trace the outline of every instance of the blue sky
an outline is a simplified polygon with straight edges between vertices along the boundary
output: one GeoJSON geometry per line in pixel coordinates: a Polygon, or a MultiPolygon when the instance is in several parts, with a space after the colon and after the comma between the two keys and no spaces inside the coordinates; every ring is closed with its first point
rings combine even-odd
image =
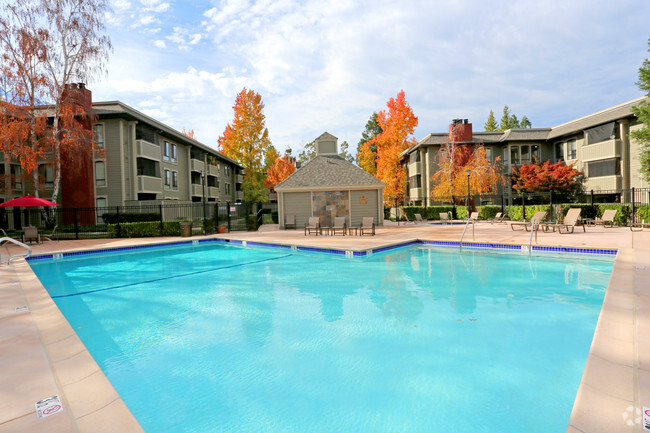
{"type": "Polygon", "coordinates": [[[216,1],[110,0],[112,10],[107,17],[107,28],[114,47],[106,76],[89,83],[95,101],[119,100],[175,128],[195,129],[197,140],[216,148],[217,139],[233,116],[232,106],[236,95],[244,86],[262,94],[271,142],[281,152],[289,146],[295,152],[326,130],[355,149],[371,113],[385,109],[387,100],[403,89],[419,123],[414,135],[419,140],[430,132],[445,132],[452,118],[468,118],[476,131],[481,131],[491,108],[499,118],[506,103],[520,119],[525,114],[536,128],[553,126],[643,96],[635,84],[639,67],[648,54],[650,2],[642,0],[543,0],[490,1],[480,0],[413,1],[232,0],[216,1]]]}

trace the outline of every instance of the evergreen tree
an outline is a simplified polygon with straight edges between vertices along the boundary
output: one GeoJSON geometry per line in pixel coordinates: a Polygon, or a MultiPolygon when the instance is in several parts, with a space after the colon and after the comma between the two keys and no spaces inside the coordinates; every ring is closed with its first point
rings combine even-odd
{"type": "Polygon", "coordinates": [[[377,122],[377,112],[374,112],[366,124],[365,129],[362,133],[362,137],[358,143],[356,158],[358,165],[370,172],[374,173],[374,169],[376,169],[376,159],[377,149],[376,144],[371,140],[377,135],[383,133],[382,129],[377,122]],[[365,158],[368,163],[373,165],[372,169],[366,168],[362,162],[364,152],[366,153],[365,158]],[[368,146],[364,146],[367,142],[371,142],[368,146]]]}
{"type": "Polygon", "coordinates": [[[490,112],[487,120],[484,126],[484,128],[486,132],[490,132],[497,131],[499,125],[497,124],[493,110],[490,110],[490,112]]]}
{"type": "MultiPolygon", "coordinates": [[[[650,101],[647,99],[632,108],[633,112],[644,125],[642,129],[631,132],[631,137],[640,143],[641,147],[640,159],[641,165],[640,174],[650,183],[650,101]]],[[[650,97],[650,60],[646,58],[639,69],[639,79],[636,84],[641,90],[645,91],[647,96],[650,97]]],[[[648,42],[650,47],[650,38],[648,42]]]]}
{"type": "Polygon", "coordinates": [[[528,118],[524,115],[521,120],[520,123],[519,127],[522,128],[531,128],[532,126],[532,125],[528,118]]]}

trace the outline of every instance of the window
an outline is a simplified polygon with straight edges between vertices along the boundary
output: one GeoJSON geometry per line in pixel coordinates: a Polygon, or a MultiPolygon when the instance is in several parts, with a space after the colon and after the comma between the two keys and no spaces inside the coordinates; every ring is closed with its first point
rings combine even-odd
{"type": "Polygon", "coordinates": [[[22,189],[22,170],[20,165],[11,165],[11,174],[13,182],[13,188],[16,189],[22,189]]]}
{"type": "Polygon", "coordinates": [[[485,150],[485,159],[488,161],[493,161],[493,149],[491,148],[486,147],[485,150]]]}
{"type": "Polygon", "coordinates": [[[416,175],[409,178],[409,188],[420,188],[421,186],[421,177],[420,175],[416,175]]]}
{"type": "Polygon", "coordinates": [[[586,163],[587,167],[587,174],[589,178],[596,177],[611,176],[616,175],[620,175],[620,162],[618,158],[613,158],[609,159],[590,162],[586,163]]]}
{"type": "Polygon", "coordinates": [[[230,195],[231,194],[230,189],[230,184],[225,184],[225,193],[226,195],[230,195]]]}
{"type": "Polygon", "coordinates": [[[97,223],[100,224],[105,223],[102,217],[105,212],[107,211],[106,206],[107,208],[107,199],[102,197],[98,197],[97,199],[96,197],[96,213],[97,223]]]}
{"type": "Polygon", "coordinates": [[[170,170],[165,169],[164,172],[164,183],[165,189],[170,189],[171,181],[171,174],[170,170]]]}
{"type": "Polygon", "coordinates": [[[102,161],[96,161],[95,164],[95,178],[96,186],[105,186],[105,163],[102,161]]]}
{"type": "Polygon", "coordinates": [[[532,145],[531,148],[531,161],[536,162],[540,162],[541,160],[540,150],[540,146],[538,145],[532,145]]]}
{"type": "Polygon", "coordinates": [[[227,177],[231,176],[230,175],[230,166],[224,165],[224,175],[227,177]]]}
{"type": "Polygon", "coordinates": [[[43,185],[47,187],[53,187],[53,168],[51,165],[41,164],[38,169],[39,173],[39,182],[43,185]]]}
{"type": "Polygon", "coordinates": [[[160,174],[159,163],[145,158],[137,158],[137,175],[149,176],[159,178],[160,174]]]}
{"type": "Polygon", "coordinates": [[[174,189],[178,189],[178,173],[174,171],[173,173],[172,171],[172,188],[174,189]]]}
{"type": "Polygon", "coordinates": [[[560,142],[555,144],[555,153],[556,161],[564,160],[564,143],[560,142]]]}
{"type": "Polygon", "coordinates": [[[97,147],[103,148],[104,146],[104,131],[103,124],[96,124],[95,127],[95,139],[97,147]]]}
{"type": "Polygon", "coordinates": [[[413,163],[420,162],[420,152],[416,150],[409,155],[409,163],[413,163]]]}
{"type": "Polygon", "coordinates": [[[171,147],[171,161],[173,161],[175,162],[177,158],[177,146],[174,144],[172,144],[171,147]]]}
{"type": "Polygon", "coordinates": [[[567,141],[567,158],[568,160],[572,160],[576,159],[577,154],[577,150],[576,139],[571,139],[567,141]]]}
{"type": "Polygon", "coordinates": [[[168,161],[170,160],[171,150],[171,146],[169,142],[168,141],[164,141],[163,152],[163,160],[168,161]]]}
{"type": "Polygon", "coordinates": [[[521,146],[520,150],[521,152],[521,159],[522,163],[530,163],[531,159],[530,151],[530,147],[526,145],[525,146],[521,146]]]}
{"type": "Polygon", "coordinates": [[[511,157],[511,164],[514,165],[518,165],[520,164],[519,151],[519,147],[515,146],[513,147],[511,147],[511,153],[510,151],[511,157]]]}

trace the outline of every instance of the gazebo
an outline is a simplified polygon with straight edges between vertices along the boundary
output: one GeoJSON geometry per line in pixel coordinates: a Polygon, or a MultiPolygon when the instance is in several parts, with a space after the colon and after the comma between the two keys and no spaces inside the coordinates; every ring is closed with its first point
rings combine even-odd
{"type": "Polygon", "coordinates": [[[383,209],[383,191],[385,184],[373,176],[338,155],[337,137],[325,132],[316,139],[316,156],[274,188],[278,195],[280,228],[284,228],[285,215],[295,215],[296,227],[304,227],[310,217],[315,216],[319,217],[323,226],[331,226],[335,217],[346,217],[348,225],[355,226],[360,225],[363,217],[373,217],[376,225],[383,225],[384,214],[383,209]]]}

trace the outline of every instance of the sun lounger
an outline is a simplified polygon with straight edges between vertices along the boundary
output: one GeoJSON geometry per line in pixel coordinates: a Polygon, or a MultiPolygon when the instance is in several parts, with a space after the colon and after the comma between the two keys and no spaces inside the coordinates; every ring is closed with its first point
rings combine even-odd
{"type": "Polygon", "coordinates": [[[369,234],[374,236],[375,234],[375,229],[374,218],[372,217],[363,217],[362,220],[362,224],[359,229],[360,233],[360,235],[369,234]]]}
{"type": "Polygon", "coordinates": [[[420,222],[425,222],[428,220],[424,220],[421,215],[422,214],[416,213],[414,214],[415,218],[415,221],[419,223],[420,222]]]}
{"type": "Polygon", "coordinates": [[[492,223],[502,223],[505,216],[502,212],[498,212],[494,217],[487,220],[485,221],[492,223]]]}
{"type": "Polygon", "coordinates": [[[305,227],[305,235],[310,234],[320,235],[322,234],[322,230],[320,224],[320,218],[318,217],[310,217],[308,223],[305,227]]]}
{"type": "Polygon", "coordinates": [[[642,222],[633,223],[629,226],[631,231],[641,231],[644,229],[650,229],[650,222],[646,222],[644,219],[642,222]]]}
{"type": "Polygon", "coordinates": [[[597,225],[602,225],[606,227],[610,228],[614,226],[614,221],[617,211],[616,209],[608,209],[603,212],[603,214],[601,218],[597,218],[594,220],[594,224],[597,225]]]}
{"type": "Polygon", "coordinates": [[[550,230],[555,231],[556,228],[560,234],[564,234],[573,233],[576,226],[581,226],[586,233],[585,225],[580,221],[581,208],[571,208],[567,213],[564,218],[562,223],[548,223],[542,224],[543,231],[547,232],[550,230]]]}
{"type": "Polygon", "coordinates": [[[470,222],[474,222],[478,221],[479,212],[471,212],[468,219],[469,219],[470,222]]]}
{"type": "Polygon", "coordinates": [[[451,217],[449,213],[450,212],[440,212],[439,215],[440,220],[443,224],[447,224],[451,222],[451,217]]]}
{"type": "Polygon", "coordinates": [[[295,215],[286,215],[285,218],[284,228],[287,229],[291,228],[296,229],[296,224],[295,215]]]}
{"type": "Polygon", "coordinates": [[[527,221],[521,222],[511,222],[511,228],[514,232],[514,230],[519,230],[522,228],[526,230],[526,231],[530,231],[533,221],[538,226],[546,216],[546,211],[537,211],[533,216],[530,221],[526,222],[527,221]]]}

